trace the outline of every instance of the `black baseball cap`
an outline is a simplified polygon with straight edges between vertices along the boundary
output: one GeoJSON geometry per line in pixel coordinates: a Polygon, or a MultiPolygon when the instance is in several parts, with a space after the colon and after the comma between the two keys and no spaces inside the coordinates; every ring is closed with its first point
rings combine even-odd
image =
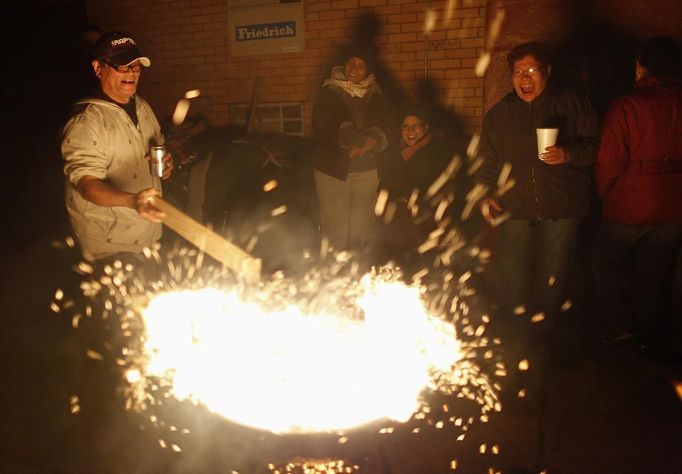
{"type": "Polygon", "coordinates": [[[94,59],[104,61],[114,66],[126,66],[138,60],[143,66],[148,67],[151,65],[149,58],[143,55],[136,42],[129,36],[123,33],[117,32],[110,32],[103,35],[95,44],[93,54],[94,59]]]}

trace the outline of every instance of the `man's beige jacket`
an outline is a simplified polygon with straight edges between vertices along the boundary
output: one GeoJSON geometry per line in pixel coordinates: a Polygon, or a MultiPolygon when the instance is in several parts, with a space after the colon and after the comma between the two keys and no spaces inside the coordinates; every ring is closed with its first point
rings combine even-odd
{"type": "Polygon", "coordinates": [[[151,108],[145,100],[136,96],[137,127],[123,109],[115,104],[101,99],[85,99],[76,104],[79,109],[69,120],[63,129],[61,148],[66,179],[66,205],[75,235],[87,260],[95,261],[122,252],[140,253],[144,247],[151,247],[161,237],[161,225],[142,219],[134,209],[122,207],[102,207],[84,199],[76,188],[78,182],[86,174],[103,180],[119,190],[134,193],[153,187],[160,190],[160,180],[152,175],[149,163],[145,158],[152,144],[158,141],[163,142],[159,124],[151,108]]]}

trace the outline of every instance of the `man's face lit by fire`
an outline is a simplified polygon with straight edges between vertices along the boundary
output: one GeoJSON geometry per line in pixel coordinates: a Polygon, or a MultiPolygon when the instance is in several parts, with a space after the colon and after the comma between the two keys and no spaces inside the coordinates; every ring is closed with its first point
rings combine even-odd
{"type": "Polygon", "coordinates": [[[139,80],[142,66],[138,61],[128,65],[115,68],[105,62],[94,60],[93,65],[95,73],[99,79],[103,92],[118,103],[128,103],[131,97],[135,94],[139,80]]]}
{"type": "Polygon", "coordinates": [[[512,69],[512,79],[514,90],[521,99],[529,103],[535,100],[542,92],[545,88],[551,71],[551,66],[543,67],[534,56],[528,55],[516,61],[512,69]]]}
{"type": "Polygon", "coordinates": [[[368,69],[366,64],[363,59],[356,57],[352,57],[348,59],[345,65],[345,76],[347,80],[351,82],[356,84],[360,82],[366,78],[368,74],[368,69]]]}

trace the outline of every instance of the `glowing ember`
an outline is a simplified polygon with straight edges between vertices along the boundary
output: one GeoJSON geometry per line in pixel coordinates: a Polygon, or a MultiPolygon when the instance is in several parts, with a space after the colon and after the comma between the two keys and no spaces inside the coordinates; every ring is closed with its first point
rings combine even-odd
{"type": "Polygon", "coordinates": [[[176,107],[172,116],[172,120],[173,124],[178,125],[184,122],[190,107],[190,103],[189,99],[182,98],[177,102],[176,107]]]}
{"type": "Polygon", "coordinates": [[[212,411],[241,424],[277,432],[337,431],[381,419],[406,421],[419,409],[420,395],[430,384],[434,374],[449,374],[462,355],[453,324],[428,315],[420,299],[419,290],[396,281],[376,281],[368,276],[361,281],[356,303],[364,318],[353,318],[339,310],[307,315],[294,305],[270,310],[258,304],[240,299],[236,293],[211,289],[171,292],[159,295],[151,301],[143,315],[147,335],[145,344],[146,366],[129,370],[128,382],[140,381],[140,370],[144,377],[165,377],[172,385],[171,393],[177,398],[203,404],[212,411]]]}
{"type": "Polygon", "coordinates": [[[677,381],[677,380],[673,382],[673,385],[675,389],[675,391],[678,397],[682,400],[682,381],[677,381]]]}
{"type": "Polygon", "coordinates": [[[491,56],[489,52],[486,52],[480,56],[476,64],[475,69],[475,73],[476,77],[483,77],[489,65],[491,60],[491,56]]]}
{"type": "Polygon", "coordinates": [[[278,187],[278,182],[275,180],[270,180],[264,184],[263,187],[263,191],[266,192],[272,191],[278,187]]]}
{"type": "Polygon", "coordinates": [[[424,33],[428,35],[428,34],[434,30],[436,22],[438,15],[436,11],[430,10],[426,10],[424,17],[424,33]]]}
{"type": "Polygon", "coordinates": [[[268,465],[268,471],[276,473],[291,473],[293,472],[307,474],[315,474],[319,473],[330,474],[350,474],[359,472],[359,466],[355,465],[348,465],[342,460],[317,459],[301,460],[297,459],[288,463],[284,466],[276,466],[273,464],[268,465]]]}

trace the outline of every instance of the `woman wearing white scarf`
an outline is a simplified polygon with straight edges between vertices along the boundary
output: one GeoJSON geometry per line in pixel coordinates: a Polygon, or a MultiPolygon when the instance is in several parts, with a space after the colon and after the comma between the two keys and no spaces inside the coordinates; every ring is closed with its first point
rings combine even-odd
{"type": "Polygon", "coordinates": [[[386,149],[387,141],[384,123],[387,115],[381,90],[368,66],[367,56],[360,52],[354,52],[348,55],[344,65],[333,67],[329,78],[324,81],[313,111],[312,122],[316,140],[316,146],[313,158],[315,183],[319,202],[322,233],[334,250],[358,249],[366,243],[372,223],[378,185],[376,154],[386,149]]]}

